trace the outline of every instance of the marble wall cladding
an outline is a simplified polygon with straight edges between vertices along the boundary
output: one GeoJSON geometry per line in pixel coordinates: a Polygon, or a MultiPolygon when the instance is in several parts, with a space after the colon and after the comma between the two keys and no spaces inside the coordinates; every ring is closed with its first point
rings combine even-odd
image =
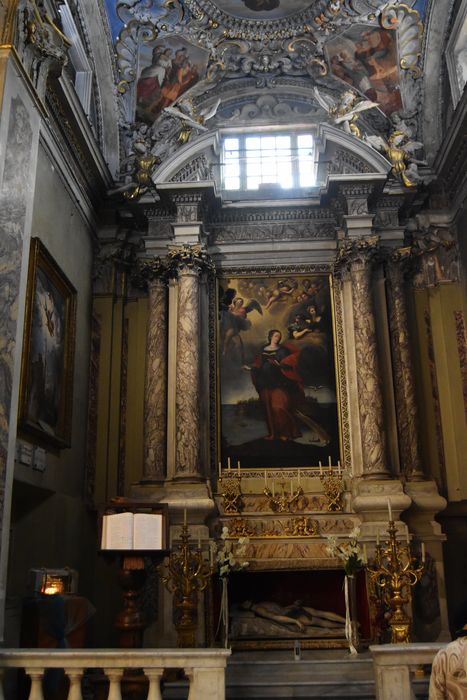
{"type": "Polygon", "coordinates": [[[145,435],[144,479],[160,480],[165,478],[167,420],[167,286],[165,281],[156,279],[149,284],[149,307],[147,336],[144,427],[145,435]]]}
{"type": "Polygon", "coordinates": [[[28,208],[28,200],[31,190],[33,171],[31,164],[34,136],[33,127],[28,110],[20,95],[11,96],[10,110],[4,108],[3,113],[7,115],[8,122],[5,133],[2,128],[5,146],[4,170],[1,177],[0,192],[0,515],[3,514],[11,410],[13,391],[21,272],[23,253],[23,248],[28,242],[25,237],[25,231],[28,208]]]}
{"type": "Polygon", "coordinates": [[[176,476],[189,476],[198,474],[199,466],[199,388],[197,379],[199,374],[199,331],[198,327],[199,309],[199,276],[197,270],[185,269],[179,272],[179,309],[177,343],[176,429],[176,476]]]}

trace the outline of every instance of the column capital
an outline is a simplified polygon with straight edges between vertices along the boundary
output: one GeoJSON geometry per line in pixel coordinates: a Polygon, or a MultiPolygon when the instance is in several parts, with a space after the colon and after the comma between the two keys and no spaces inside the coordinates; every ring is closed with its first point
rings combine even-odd
{"type": "Polygon", "coordinates": [[[335,265],[337,272],[343,272],[347,270],[353,270],[357,268],[365,269],[370,267],[373,262],[380,254],[379,237],[375,235],[352,239],[346,238],[341,241],[337,254],[335,265]]]}
{"type": "Polygon", "coordinates": [[[192,245],[184,243],[178,246],[170,246],[167,259],[168,268],[172,275],[188,275],[186,274],[198,275],[204,271],[210,273],[215,271],[215,266],[211,257],[203,247],[199,244],[192,245]]]}
{"type": "Polygon", "coordinates": [[[169,277],[169,273],[167,261],[158,256],[154,256],[151,258],[140,258],[137,262],[136,268],[131,275],[131,279],[134,286],[143,289],[148,289],[153,286],[162,285],[166,285],[169,277]]]}

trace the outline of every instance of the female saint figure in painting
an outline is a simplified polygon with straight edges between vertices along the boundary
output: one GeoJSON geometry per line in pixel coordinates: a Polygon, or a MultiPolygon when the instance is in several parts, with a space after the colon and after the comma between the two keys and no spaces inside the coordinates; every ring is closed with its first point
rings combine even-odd
{"type": "Polygon", "coordinates": [[[325,445],[329,443],[329,435],[320,425],[304,412],[305,408],[305,396],[303,384],[303,379],[298,370],[300,354],[300,349],[290,344],[281,345],[282,337],[281,331],[277,329],[271,329],[267,335],[268,342],[256,357],[252,366],[243,365],[244,370],[250,370],[252,381],[264,407],[269,434],[265,439],[287,441],[302,437],[300,423],[304,424],[308,429],[312,430],[315,436],[315,444],[325,445]]]}
{"type": "Polygon", "coordinates": [[[265,439],[270,440],[292,440],[302,435],[295,413],[304,399],[304,394],[302,380],[296,369],[298,354],[285,346],[281,345],[282,335],[278,329],[271,329],[268,334],[268,342],[257,356],[252,367],[244,365],[244,369],[250,370],[253,383],[258,393],[265,410],[269,434],[265,439]]]}

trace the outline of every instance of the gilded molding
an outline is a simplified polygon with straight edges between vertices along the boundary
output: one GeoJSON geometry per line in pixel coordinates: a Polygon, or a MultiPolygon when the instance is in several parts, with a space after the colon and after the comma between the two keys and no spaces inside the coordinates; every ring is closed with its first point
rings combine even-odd
{"type": "Polygon", "coordinates": [[[342,301],[342,280],[333,276],[332,284],[333,294],[334,322],[335,326],[336,350],[337,367],[338,371],[338,406],[341,429],[341,454],[343,466],[350,474],[352,469],[349,403],[347,376],[345,360],[344,327],[342,301]]]}
{"type": "Polygon", "coordinates": [[[462,381],[462,385],[465,415],[467,420],[467,333],[464,315],[463,311],[458,310],[453,312],[454,313],[454,317],[456,329],[456,337],[460,368],[462,381]]]}
{"type": "Polygon", "coordinates": [[[0,8],[0,26],[2,29],[0,36],[0,48],[10,48],[13,43],[15,32],[15,20],[19,0],[2,0],[0,8]]]}

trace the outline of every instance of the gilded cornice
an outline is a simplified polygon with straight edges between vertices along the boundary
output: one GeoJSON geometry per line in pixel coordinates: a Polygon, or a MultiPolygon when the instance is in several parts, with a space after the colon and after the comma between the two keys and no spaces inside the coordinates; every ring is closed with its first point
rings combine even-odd
{"type": "Polygon", "coordinates": [[[1,0],[0,5],[0,25],[1,29],[0,36],[0,48],[11,48],[14,39],[15,29],[15,18],[19,0],[1,0]]]}

